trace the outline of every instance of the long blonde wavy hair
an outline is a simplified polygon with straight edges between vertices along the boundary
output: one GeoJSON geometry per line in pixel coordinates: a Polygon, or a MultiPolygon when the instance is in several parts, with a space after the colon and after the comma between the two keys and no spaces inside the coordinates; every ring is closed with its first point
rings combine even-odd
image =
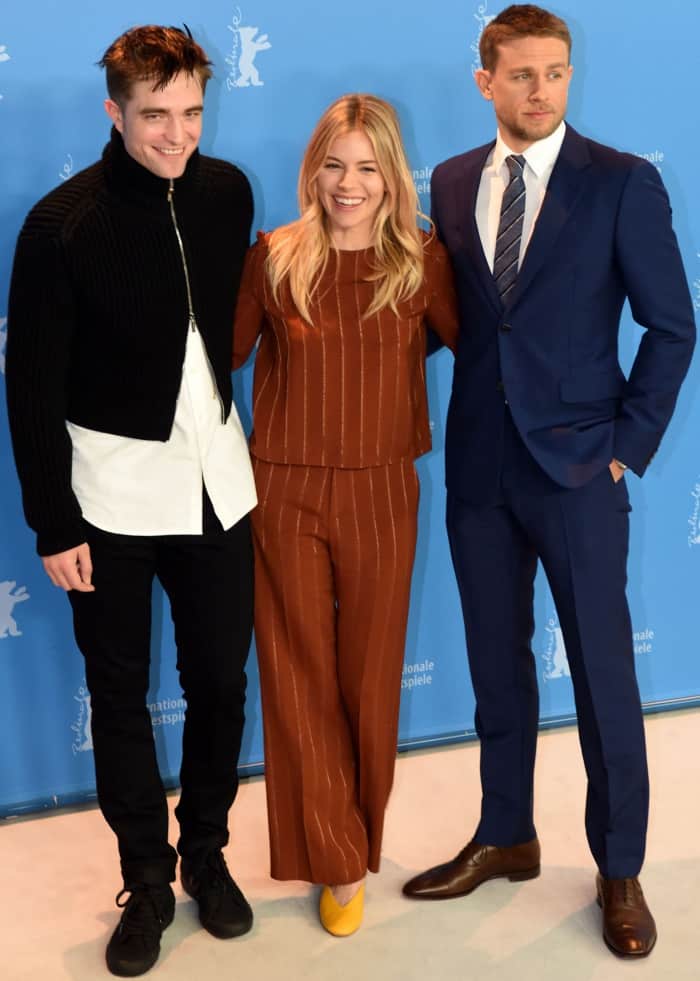
{"type": "Polygon", "coordinates": [[[397,303],[414,295],[420,287],[423,277],[423,249],[417,218],[422,215],[418,208],[418,199],[402,143],[398,118],[392,106],[380,98],[366,94],[347,94],[338,99],[324,112],[313,133],[301,164],[297,189],[300,217],[295,221],[277,229],[271,234],[267,270],[275,300],[279,303],[281,286],[287,281],[296,308],[305,320],[311,324],[310,308],[314,292],[325,270],[333,247],[326,213],[319,199],[317,179],[335,140],[353,131],[365,133],[371,144],[387,191],[374,219],[371,243],[375,250],[375,291],[373,299],[363,316],[369,316],[388,306],[396,313],[397,303]]]}

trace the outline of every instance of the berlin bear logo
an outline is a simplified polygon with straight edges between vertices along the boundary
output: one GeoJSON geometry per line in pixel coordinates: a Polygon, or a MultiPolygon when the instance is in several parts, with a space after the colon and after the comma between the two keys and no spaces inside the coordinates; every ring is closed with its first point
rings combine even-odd
{"type": "MultiPolygon", "coordinates": [[[[0,63],[9,61],[11,57],[8,53],[5,45],[0,45],[0,63]]],[[[4,97],[0,94],[0,101],[4,97]]]]}
{"type": "Polygon", "coordinates": [[[544,655],[546,666],[543,677],[550,680],[571,676],[562,630],[555,618],[550,618],[545,629],[549,635],[546,651],[544,655]]]}
{"type": "Polygon", "coordinates": [[[257,86],[264,85],[254,64],[254,59],[259,51],[268,50],[271,46],[266,33],[256,39],[258,27],[246,27],[240,26],[239,31],[242,47],[239,63],[239,77],[236,83],[238,87],[257,86]]]}
{"type": "Polygon", "coordinates": [[[30,598],[24,585],[15,591],[16,581],[5,581],[0,583],[0,640],[9,636],[17,637],[22,635],[12,614],[15,605],[30,598]]]}
{"type": "Polygon", "coordinates": [[[92,751],[94,749],[93,744],[91,724],[92,719],[91,696],[85,685],[80,685],[77,694],[73,696],[78,705],[78,716],[71,726],[74,736],[72,747],[73,754],[92,751]]]}
{"type": "Polygon", "coordinates": [[[478,31],[476,39],[471,43],[470,48],[474,55],[474,59],[472,65],[472,72],[474,73],[482,67],[480,57],[479,44],[483,31],[497,15],[487,13],[488,4],[488,0],[484,0],[478,5],[477,12],[473,15],[478,25],[478,31]]]}
{"type": "Polygon", "coordinates": [[[692,547],[696,545],[700,545],[700,477],[695,483],[691,495],[693,502],[691,513],[688,519],[689,532],[688,535],[688,546],[692,547]]]}
{"type": "Polygon", "coordinates": [[[272,47],[267,34],[259,34],[259,27],[243,26],[241,10],[237,7],[231,21],[227,26],[232,35],[232,47],[230,53],[223,59],[231,67],[226,82],[226,86],[229,91],[239,88],[264,85],[254,62],[258,53],[272,47]]]}

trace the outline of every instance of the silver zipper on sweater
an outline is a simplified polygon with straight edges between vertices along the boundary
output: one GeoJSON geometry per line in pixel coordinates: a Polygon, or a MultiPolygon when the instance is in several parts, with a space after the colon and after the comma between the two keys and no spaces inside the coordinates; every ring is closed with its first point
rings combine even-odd
{"type": "Polygon", "coordinates": [[[168,202],[172,220],[179,247],[185,278],[187,295],[189,319],[189,326],[193,332],[197,329],[196,319],[193,308],[189,274],[182,240],[177,220],[173,198],[174,188],[172,178],[169,183],[168,196],[168,202]]]}
{"type": "MultiPolygon", "coordinates": [[[[196,332],[198,328],[193,306],[189,273],[181,235],[178,224],[174,203],[174,189],[173,180],[169,179],[168,202],[172,221],[179,247],[185,278],[187,296],[189,320],[188,325],[192,332],[196,332]]],[[[225,421],[225,416],[223,402],[217,387],[213,370],[209,362],[210,373],[212,380],[213,390],[212,397],[218,399],[221,415],[222,425],[225,421]]]]}

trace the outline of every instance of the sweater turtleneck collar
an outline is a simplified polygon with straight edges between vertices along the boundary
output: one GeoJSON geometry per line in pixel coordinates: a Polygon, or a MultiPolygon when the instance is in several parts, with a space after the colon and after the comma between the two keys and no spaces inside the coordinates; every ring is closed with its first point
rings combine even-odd
{"type": "MultiPolygon", "coordinates": [[[[170,179],[158,176],[137,162],[127,151],[120,133],[112,126],[110,140],[103,152],[102,158],[108,185],[119,194],[146,204],[151,203],[159,206],[166,201],[170,184],[170,179]]],[[[200,158],[199,150],[195,150],[189,158],[182,176],[173,180],[174,193],[178,199],[190,193],[194,186],[200,158]]]]}

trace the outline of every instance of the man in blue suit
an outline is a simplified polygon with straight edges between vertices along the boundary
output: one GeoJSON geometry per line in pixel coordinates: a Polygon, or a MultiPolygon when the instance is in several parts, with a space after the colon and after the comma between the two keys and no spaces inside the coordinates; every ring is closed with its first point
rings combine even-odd
{"type": "Polygon", "coordinates": [[[585,139],[563,122],[571,73],[569,32],[564,21],[533,5],[511,5],[483,30],[476,81],[483,97],[493,103],[498,125],[497,141],[444,162],[433,173],[432,197],[436,230],[452,256],[462,323],[447,425],[448,535],[462,603],[481,748],[482,811],[474,837],[454,860],[415,877],[403,889],[412,898],[439,899],[465,895],[489,878],[529,879],[540,873],[540,849],[533,821],[533,782],[538,720],[538,690],[533,652],[533,585],[538,559],[547,574],[564,636],[575,695],[582,752],[587,773],[586,832],[598,868],[597,893],[603,912],[603,936],[611,951],[622,956],[647,956],[656,941],[656,929],[637,878],[644,856],[649,793],[642,714],[634,666],[631,624],[625,593],[630,509],[624,471],[643,476],[668,424],[694,345],[694,317],[664,188],[656,170],[643,160],[585,139]],[[617,351],[620,316],[625,298],[645,333],[627,379],[620,368],[617,351]]]}

